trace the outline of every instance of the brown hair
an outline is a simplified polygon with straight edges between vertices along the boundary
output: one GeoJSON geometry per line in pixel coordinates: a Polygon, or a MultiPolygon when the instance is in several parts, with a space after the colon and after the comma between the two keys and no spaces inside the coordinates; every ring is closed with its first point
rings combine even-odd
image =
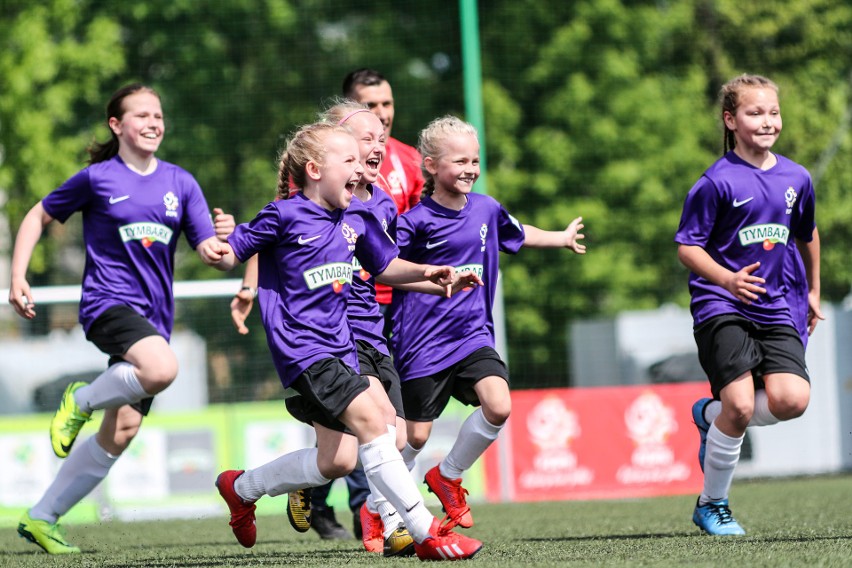
{"type": "Polygon", "coordinates": [[[160,98],[159,94],[152,88],[140,83],[134,83],[125,86],[116,91],[111,97],[106,108],[106,120],[108,128],[110,132],[110,139],[102,144],[95,140],[88,149],[89,157],[89,164],[94,164],[108,160],[118,154],[119,148],[119,141],[117,136],[109,126],[109,119],[114,118],[120,120],[126,111],[123,106],[123,102],[126,97],[141,92],[146,92],[160,98]]]}
{"type": "Polygon", "coordinates": [[[723,145],[725,154],[736,147],[736,141],[734,133],[724,123],[724,114],[726,111],[735,116],[739,103],[740,95],[745,88],[772,88],[777,94],[779,91],[778,86],[768,78],[758,75],[742,74],[723,85],[720,91],[719,96],[723,121],[724,135],[723,145]]]}

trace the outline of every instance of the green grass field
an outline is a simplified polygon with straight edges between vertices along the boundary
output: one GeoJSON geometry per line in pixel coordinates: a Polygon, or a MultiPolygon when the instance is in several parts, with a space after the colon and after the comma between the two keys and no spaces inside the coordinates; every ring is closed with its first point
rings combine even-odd
{"type": "MultiPolygon", "coordinates": [[[[735,482],[731,497],[732,510],[749,535],[741,538],[717,538],[702,536],[690,520],[695,496],[680,496],[638,500],[534,503],[528,504],[474,505],[475,526],[466,533],[486,543],[472,563],[478,566],[629,566],[786,567],[852,566],[852,475],[839,476],[735,482]]],[[[58,566],[93,567],[121,567],[304,566],[418,566],[417,558],[393,560],[366,553],[356,541],[321,541],[314,533],[296,534],[283,516],[261,517],[258,522],[258,544],[251,550],[241,548],[232,537],[226,518],[68,526],[69,540],[85,551],[76,557],[51,557],[18,536],[13,528],[4,529],[0,535],[0,564],[3,568],[58,566]]],[[[283,511],[286,500],[279,496],[283,511]]]]}

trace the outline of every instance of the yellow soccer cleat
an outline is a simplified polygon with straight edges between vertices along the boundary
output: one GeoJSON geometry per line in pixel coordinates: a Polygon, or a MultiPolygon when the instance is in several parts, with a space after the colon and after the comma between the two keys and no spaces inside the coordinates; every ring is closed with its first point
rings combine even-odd
{"type": "Polygon", "coordinates": [[[415,554],[415,544],[409,532],[404,526],[400,526],[386,539],[384,539],[383,554],[386,557],[401,556],[411,556],[415,554]]]}
{"type": "Polygon", "coordinates": [[[91,419],[91,413],[86,413],[82,411],[75,401],[74,393],[80,388],[88,384],[84,382],[75,382],[68,385],[64,393],[59,407],[52,419],[50,427],[50,435],[53,451],[60,458],[67,457],[76,438],[85,423],[91,419]]]}
{"type": "Polygon", "coordinates": [[[292,527],[297,531],[303,533],[308,531],[311,527],[311,487],[290,492],[288,495],[288,506],[287,511],[288,519],[292,527]]]}
{"type": "Polygon", "coordinates": [[[81,553],[81,549],[68,543],[65,539],[64,529],[57,523],[50,523],[46,521],[38,519],[34,519],[29,516],[29,510],[22,515],[17,530],[20,536],[38,545],[48,553],[53,555],[64,554],[77,554],[81,553]]]}

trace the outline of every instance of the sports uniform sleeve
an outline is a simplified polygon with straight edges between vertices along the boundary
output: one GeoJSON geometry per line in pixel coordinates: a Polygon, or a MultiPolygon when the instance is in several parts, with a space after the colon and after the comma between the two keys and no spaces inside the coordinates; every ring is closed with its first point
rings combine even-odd
{"type": "Polygon", "coordinates": [[[182,228],[191,247],[195,249],[199,243],[215,235],[215,229],[207,203],[201,188],[193,176],[186,172],[183,182],[184,214],[182,221],[182,228]]]}
{"type": "Polygon", "coordinates": [[[85,168],[67,180],[60,186],[42,199],[42,205],[46,213],[61,223],[65,222],[74,212],[79,211],[87,207],[92,198],[93,194],[91,189],[90,172],[89,168],[85,168]]]}
{"type": "Polygon", "coordinates": [[[273,245],[278,241],[282,223],[279,210],[274,203],[270,203],[261,210],[250,223],[237,225],[233,233],[227,238],[229,243],[240,262],[245,262],[257,253],[266,248],[273,245]]]}
{"type": "Polygon", "coordinates": [[[498,239],[501,252],[512,254],[517,253],[523,245],[525,240],[525,235],[523,227],[519,221],[515,218],[501,205],[497,203],[498,208],[497,213],[498,239]]]}
{"type": "Polygon", "coordinates": [[[355,255],[364,267],[372,274],[380,274],[386,270],[388,266],[399,254],[399,250],[385,230],[378,218],[370,212],[365,210],[360,215],[364,221],[365,228],[364,232],[356,241],[355,255]]]}
{"type": "Polygon", "coordinates": [[[801,198],[797,202],[794,211],[793,226],[793,233],[795,238],[809,243],[813,238],[813,233],[816,226],[815,217],[815,191],[809,174],[805,182],[801,198]]]}
{"type": "Polygon", "coordinates": [[[690,190],[686,196],[679,226],[674,239],[678,244],[699,246],[705,248],[715,224],[719,200],[719,195],[715,186],[709,178],[702,176],[690,190]]]}

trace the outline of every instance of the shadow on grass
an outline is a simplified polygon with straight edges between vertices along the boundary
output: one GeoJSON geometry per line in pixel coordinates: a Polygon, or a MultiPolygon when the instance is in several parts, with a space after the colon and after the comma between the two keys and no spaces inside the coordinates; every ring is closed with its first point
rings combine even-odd
{"type": "MultiPolygon", "coordinates": [[[[574,536],[544,538],[537,537],[517,539],[522,542],[574,542],[621,541],[669,538],[693,537],[707,539],[713,542],[719,542],[726,539],[726,537],[713,537],[692,531],[687,532],[653,533],[616,535],[574,536]]],[[[822,541],[830,542],[852,540],[852,534],[844,535],[825,535],[786,537],[788,536],[766,536],[748,535],[740,537],[731,537],[731,540],[754,543],[802,543],[822,541]]]]}

